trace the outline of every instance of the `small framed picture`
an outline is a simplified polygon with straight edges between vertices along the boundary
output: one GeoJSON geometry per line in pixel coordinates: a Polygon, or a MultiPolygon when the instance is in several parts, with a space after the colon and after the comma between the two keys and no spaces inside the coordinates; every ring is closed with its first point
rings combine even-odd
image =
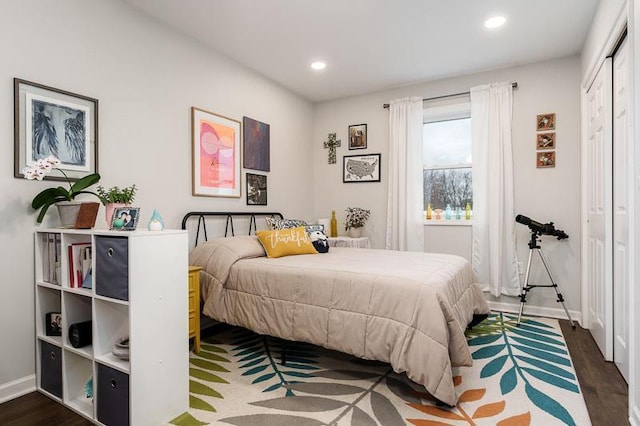
{"type": "Polygon", "coordinates": [[[115,208],[110,229],[115,230],[135,230],[138,222],[140,208],[136,207],[123,207],[119,208],[115,208]]]}
{"type": "Polygon", "coordinates": [[[260,175],[256,174],[246,173],[246,191],[247,189],[246,201],[247,205],[267,205],[267,175],[260,175]]]}
{"type": "Polygon", "coordinates": [[[549,132],[547,133],[540,133],[536,135],[536,149],[540,150],[551,149],[555,149],[556,133],[554,132],[549,132]]]}
{"type": "Polygon", "coordinates": [[[380,182],[380,170],[381,154],[371,154],[367,155],[359,155],[343,156],[343,183],[364,182],[380,182]]]}
{"type": "Polygon", "coordinates": [[[543,114],[537,115],[536,122],[536,130],[539,131],[555,130],[556,126],[556,113],[549,113],[547,114],[543,114]]]}
{"type": "Polygon", "coordinates": [[[62,316],[60,312],[50,312],[45,314],[45,334],[48,336],[62,336],[62,316]]]}
{"type": "Polygon", "coordinates": [[[349,125],[348,130],[349,137],[348,146],[349,150],[363,149],[367,148],[367,124],[359,124],[357,125],[349,125]]]}
{"type": "Polygon", "coordinates": [[[536,162],[537,168],[548,168],[555,167],[556,158],[555,155],[555,151],[545,151],[541,152],[536,152],[536,162]]]}

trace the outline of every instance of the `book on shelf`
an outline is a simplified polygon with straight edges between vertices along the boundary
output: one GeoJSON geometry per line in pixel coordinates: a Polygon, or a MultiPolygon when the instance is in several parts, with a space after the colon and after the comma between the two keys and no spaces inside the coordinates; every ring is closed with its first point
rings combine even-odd
{"type": "Polygon", "coordinates": [[[91,262],[91,243],[73,243],[68,246],[69,272],[69,284],[71,288],[81,288],[86,272],[90,268],[91,262]]]}
{"type": "Polygon", "coordinates": [[[60,266],[61,244],[61,238],[60,234],[52,233],[46,233],[42,236],[43,240],[42,260],[43,258],[43,281],[53,284],[60,284],[60,266]]]}

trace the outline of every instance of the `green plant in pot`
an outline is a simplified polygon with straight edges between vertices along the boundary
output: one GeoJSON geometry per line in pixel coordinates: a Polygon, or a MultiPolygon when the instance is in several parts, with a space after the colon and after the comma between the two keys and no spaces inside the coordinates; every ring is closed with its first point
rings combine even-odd
{"type": "Polygon", "coordinates": [[[117,186],[114,186],[107,189],[102,186],[97,186],[97,194],[102,203],[106,208],[105,213],[105,217],[108,225],[110,225],[113,217],[113,213],[116,208],[128,206],[134,201],[137,188],[135,184],[127,187],[121,188],[117,186]]]}
{"type": "Polygon", "coordinates": [[[370,215],[370,210],[357,207],[348,207],[345,211],[346,214],[345,219],[345,230],[348,231],[349,235],[353,237],[358,237],[361,235],[361,231],[364,226],[370,215]]]}
{"type": "Polygon", "coordinates": [[[100,180],[100,175],[96,173],[90,174],[74,182],[70,179],[64,171],[58,167],[62,163],[56,157],[50,156],[44,159],[40,159],[32,166],[28,166],[23,169],[23,174],[26,179],[42,181],[45,175],[55,169],[63,175],[69,186],[68,189],[62,186],[52,188],[48,188],[42,191],[34,197],[31,206],[34,210],[40,210],[37,220],[38,224],[42,222],[46,213],[51,205],[57,205],[60,213],[62,225],[66,227],[74,226],[76,222],[73,213],[69,214],[64,213],[60,206],[65,205],[76,204],[73,209],[76,217],[81,203],[72,203],[78,195],[83,194],[99,195],[86,189],[95,184],[100,180]]]}

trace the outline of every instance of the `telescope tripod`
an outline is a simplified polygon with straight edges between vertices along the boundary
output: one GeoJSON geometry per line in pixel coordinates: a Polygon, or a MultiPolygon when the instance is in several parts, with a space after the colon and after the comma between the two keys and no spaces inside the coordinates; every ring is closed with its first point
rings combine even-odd
{"type": "Polygon", "coordinates": [[[549,287],[554,289],[557,295],[557,302],[561,303],[564,310],[570,323],[572,328],[575,329],[576,327],[565,304],[563,296],[558,290],[558,286],[552,275],[546,259],[539,244],[538,233],[532,230],[530,240],[528,244],[530,250],[528,260],[525,276],[525,280],[520,297],[520,308],[517,323],[518,327],[520,324],[526,298],[528,292],[535,288],[542,287],[549,287]],[[538,253],[549,277],[551,282],[549,285],[529,285],[529,279],[533,255],[534,251],[538,253]]]}

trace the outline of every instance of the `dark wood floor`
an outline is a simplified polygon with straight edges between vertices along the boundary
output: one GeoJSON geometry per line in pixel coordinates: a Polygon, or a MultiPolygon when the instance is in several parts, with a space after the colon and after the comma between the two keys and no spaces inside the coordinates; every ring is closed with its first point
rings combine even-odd
{"type": "MultiPolygon", "coordinates": [[[[614,364],[604,361],[589,332],[579,327],[572,330],[567,320],[561,320],[560,324],[566,339],[593,425],[628,425],[628,391],[627,386],[614,364]]],[[[77,426],[92,425],[87,420],[37,392],[34,392],[0,405],[0,425],[7,426],[33,426],[37,425],[58,426],[77,426]]]]}
{"type": "Polygon", "coordinates": [[[596,426],[605,425],[629,425],[628,416],[628,387],[614,363],[604,361],[601,354],[588,330],[582,329],[578,325],[574,331],[567,320],[560,320],[560,325],[566,340],[592,423],[596,426]]]}

